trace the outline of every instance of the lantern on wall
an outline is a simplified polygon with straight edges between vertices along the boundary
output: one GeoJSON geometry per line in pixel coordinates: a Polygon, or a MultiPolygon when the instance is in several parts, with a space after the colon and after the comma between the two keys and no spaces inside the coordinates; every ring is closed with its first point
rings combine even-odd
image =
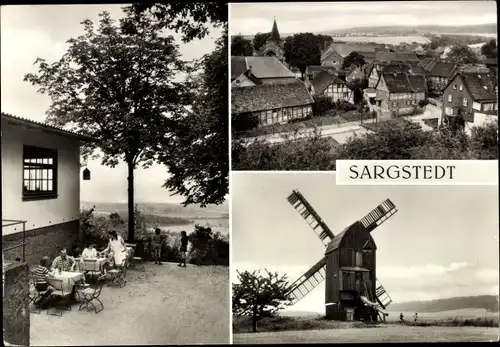
{"type": "Polygon", "coordinates": [[[90,180],[91,174],[90,170],[87,168],[86,167],[83,171],[83,180],[90,180]]]}

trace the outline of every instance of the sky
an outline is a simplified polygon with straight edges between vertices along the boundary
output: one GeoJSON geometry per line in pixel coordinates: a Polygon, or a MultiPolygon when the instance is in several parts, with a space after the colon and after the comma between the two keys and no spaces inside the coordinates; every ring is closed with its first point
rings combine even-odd
{"type": "MultiPolygon", "coordinates": [[[[498,234],[498,187],[477,186],[335,186],[335,173],[297,173],[283,172],[253,173],[233,172],[231,177],[232,213],[232,255],[231,278],[233,284],[237,279],[237,271],[266,269],[287,275],[291,284],[324,256],[324,247],[314,232],[286,199],[293,189],[298,189],[335,234],[364,216],[388,197],[397,206],[398,212],[371,233],[377,245],[377,277],[395,302],[426,300],[460,296],[489,295],[498,294],[499,255],[498,234]]],[[[324,282],[288,310],[324,313],[325,286],[324,282]]]]}
{"type": "MultiPolygon", "coordinates": [[[[1,6],[1,111],[17,116],[38,121],[45,121],[45,113],[50,104],[50,98],[46,95],[38,94],[35,86],[23,81],[24,74],[36,73],[37,69],[33,64],[37,57],[46,58],[49,64],[60,59],[68,47],[65,42],[84,33],[82,20],[89,19],[97,23],[99,12],[108,11],[114,20],[123,16],[121,8],[124,4],[118,5],[55,5],[1,6]]],[[[81,200],[97,202],[116,201],[127,201],[127,168],[123,163],[112,169],[100,165],[100,160],[87,162],[92,175],[90,181],[81,181],[81,200]]],[[[137,201],[152,202],[170,202],[175,203],[183,201],[183,197],[173,195],[161,186],[168,177],[166,167],[155,165],[147,170],[137,169],[135,173],[135,197],[137,201]]],[[[193,41],[187,44],[181,43],[180,34],[172,32],[184,60],[198,59],[216,48],[215,42],[221,35],[221,29],[213,29],[205,39],[193,41]]]]}
{"type": "Polygon", "coordinates": [[[275,16],[280,33],[313,32],[351,28],[355,26],[426,25],[469,25],[489,23],[496,23],[496,3],[492,1],[402,1],[380,2],[370,1],[369,5],[365,2],[355,2],[315,3],[311,2],[269,3],[230,3],[230,35],[253,35],[259,32],[270,32],[275,16]]]}

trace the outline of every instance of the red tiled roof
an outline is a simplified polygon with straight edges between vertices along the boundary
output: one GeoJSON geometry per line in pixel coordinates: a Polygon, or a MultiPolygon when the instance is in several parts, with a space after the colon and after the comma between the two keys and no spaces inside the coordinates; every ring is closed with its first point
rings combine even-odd
{"type": "Polygon", "coordinates": [[[311,105],[314,101],[304,84],[300,82],[285,84],[265,84],[256,86],[233,88],[231,90],[231,109],[233,113],[238,114],[249,112],[253,112],[288,107],[307,105],[311,105]]]}
{"type": "Polygon", "coordinates": [[[1,112],[1,118],[13,123],[29,125],[37,127],[45,130],[72,138],[74,138],[83,141],[92,141],[93,139],[89,136],[66,130],[59,127],[40,122],[35,121],[1,112]]]}

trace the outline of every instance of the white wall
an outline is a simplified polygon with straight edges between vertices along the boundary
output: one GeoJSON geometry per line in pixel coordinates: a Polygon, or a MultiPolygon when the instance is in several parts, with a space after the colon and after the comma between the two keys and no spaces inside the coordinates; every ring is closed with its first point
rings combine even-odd
{"type": "MultiPolygon", "coordinates": [[[[23,126],[12,125],[2,120],[1,156],[2,178],[2,219],[27,220],[26,230],[39,228],[79,219],[80,180],[79,179],[80,172],[79,141],[51,133],[48,133],[36,128],[27,129],[23,126]],[[23,145],[31,145],[49,148],[56,148],[58,152],[57,184],[58,190],[58,198],[54,199],[27,201],[22,201],[23,155],[23,145]]],[[[2,228],[2,235],[15,233],[22,230],[22,224],[10,227],[2,228]]]]}
{"type": "Polygon", "coordinates": [[[475,112],[474,115],[474,122],[466,122],[465,128],[465,132],[469,135],[471,135],[472,129],[472,127],[477,126],[482,126],[490,122],[494,121],[498,121],[498,115],[492,115],[475,112]]]}

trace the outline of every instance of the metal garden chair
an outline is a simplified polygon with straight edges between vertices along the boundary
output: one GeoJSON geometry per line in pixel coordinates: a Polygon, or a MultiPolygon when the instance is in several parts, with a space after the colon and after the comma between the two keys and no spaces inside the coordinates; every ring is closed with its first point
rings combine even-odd
{"type": "Polygon", "coordinates": [[[100,312],[105,308],[102,302],[99,298],[102,291],[103,286],[106,279],[106,275],[101,275],[97,280],[97,285],[83,288],[84,289],[78,289],[77,292],[80,299],[82,301],[79,308],[80,311],[89,307],[89,304],[93,308],[96,314],[100,312]],[[100,304],[100,309],[96,305],[100,304]]]}

